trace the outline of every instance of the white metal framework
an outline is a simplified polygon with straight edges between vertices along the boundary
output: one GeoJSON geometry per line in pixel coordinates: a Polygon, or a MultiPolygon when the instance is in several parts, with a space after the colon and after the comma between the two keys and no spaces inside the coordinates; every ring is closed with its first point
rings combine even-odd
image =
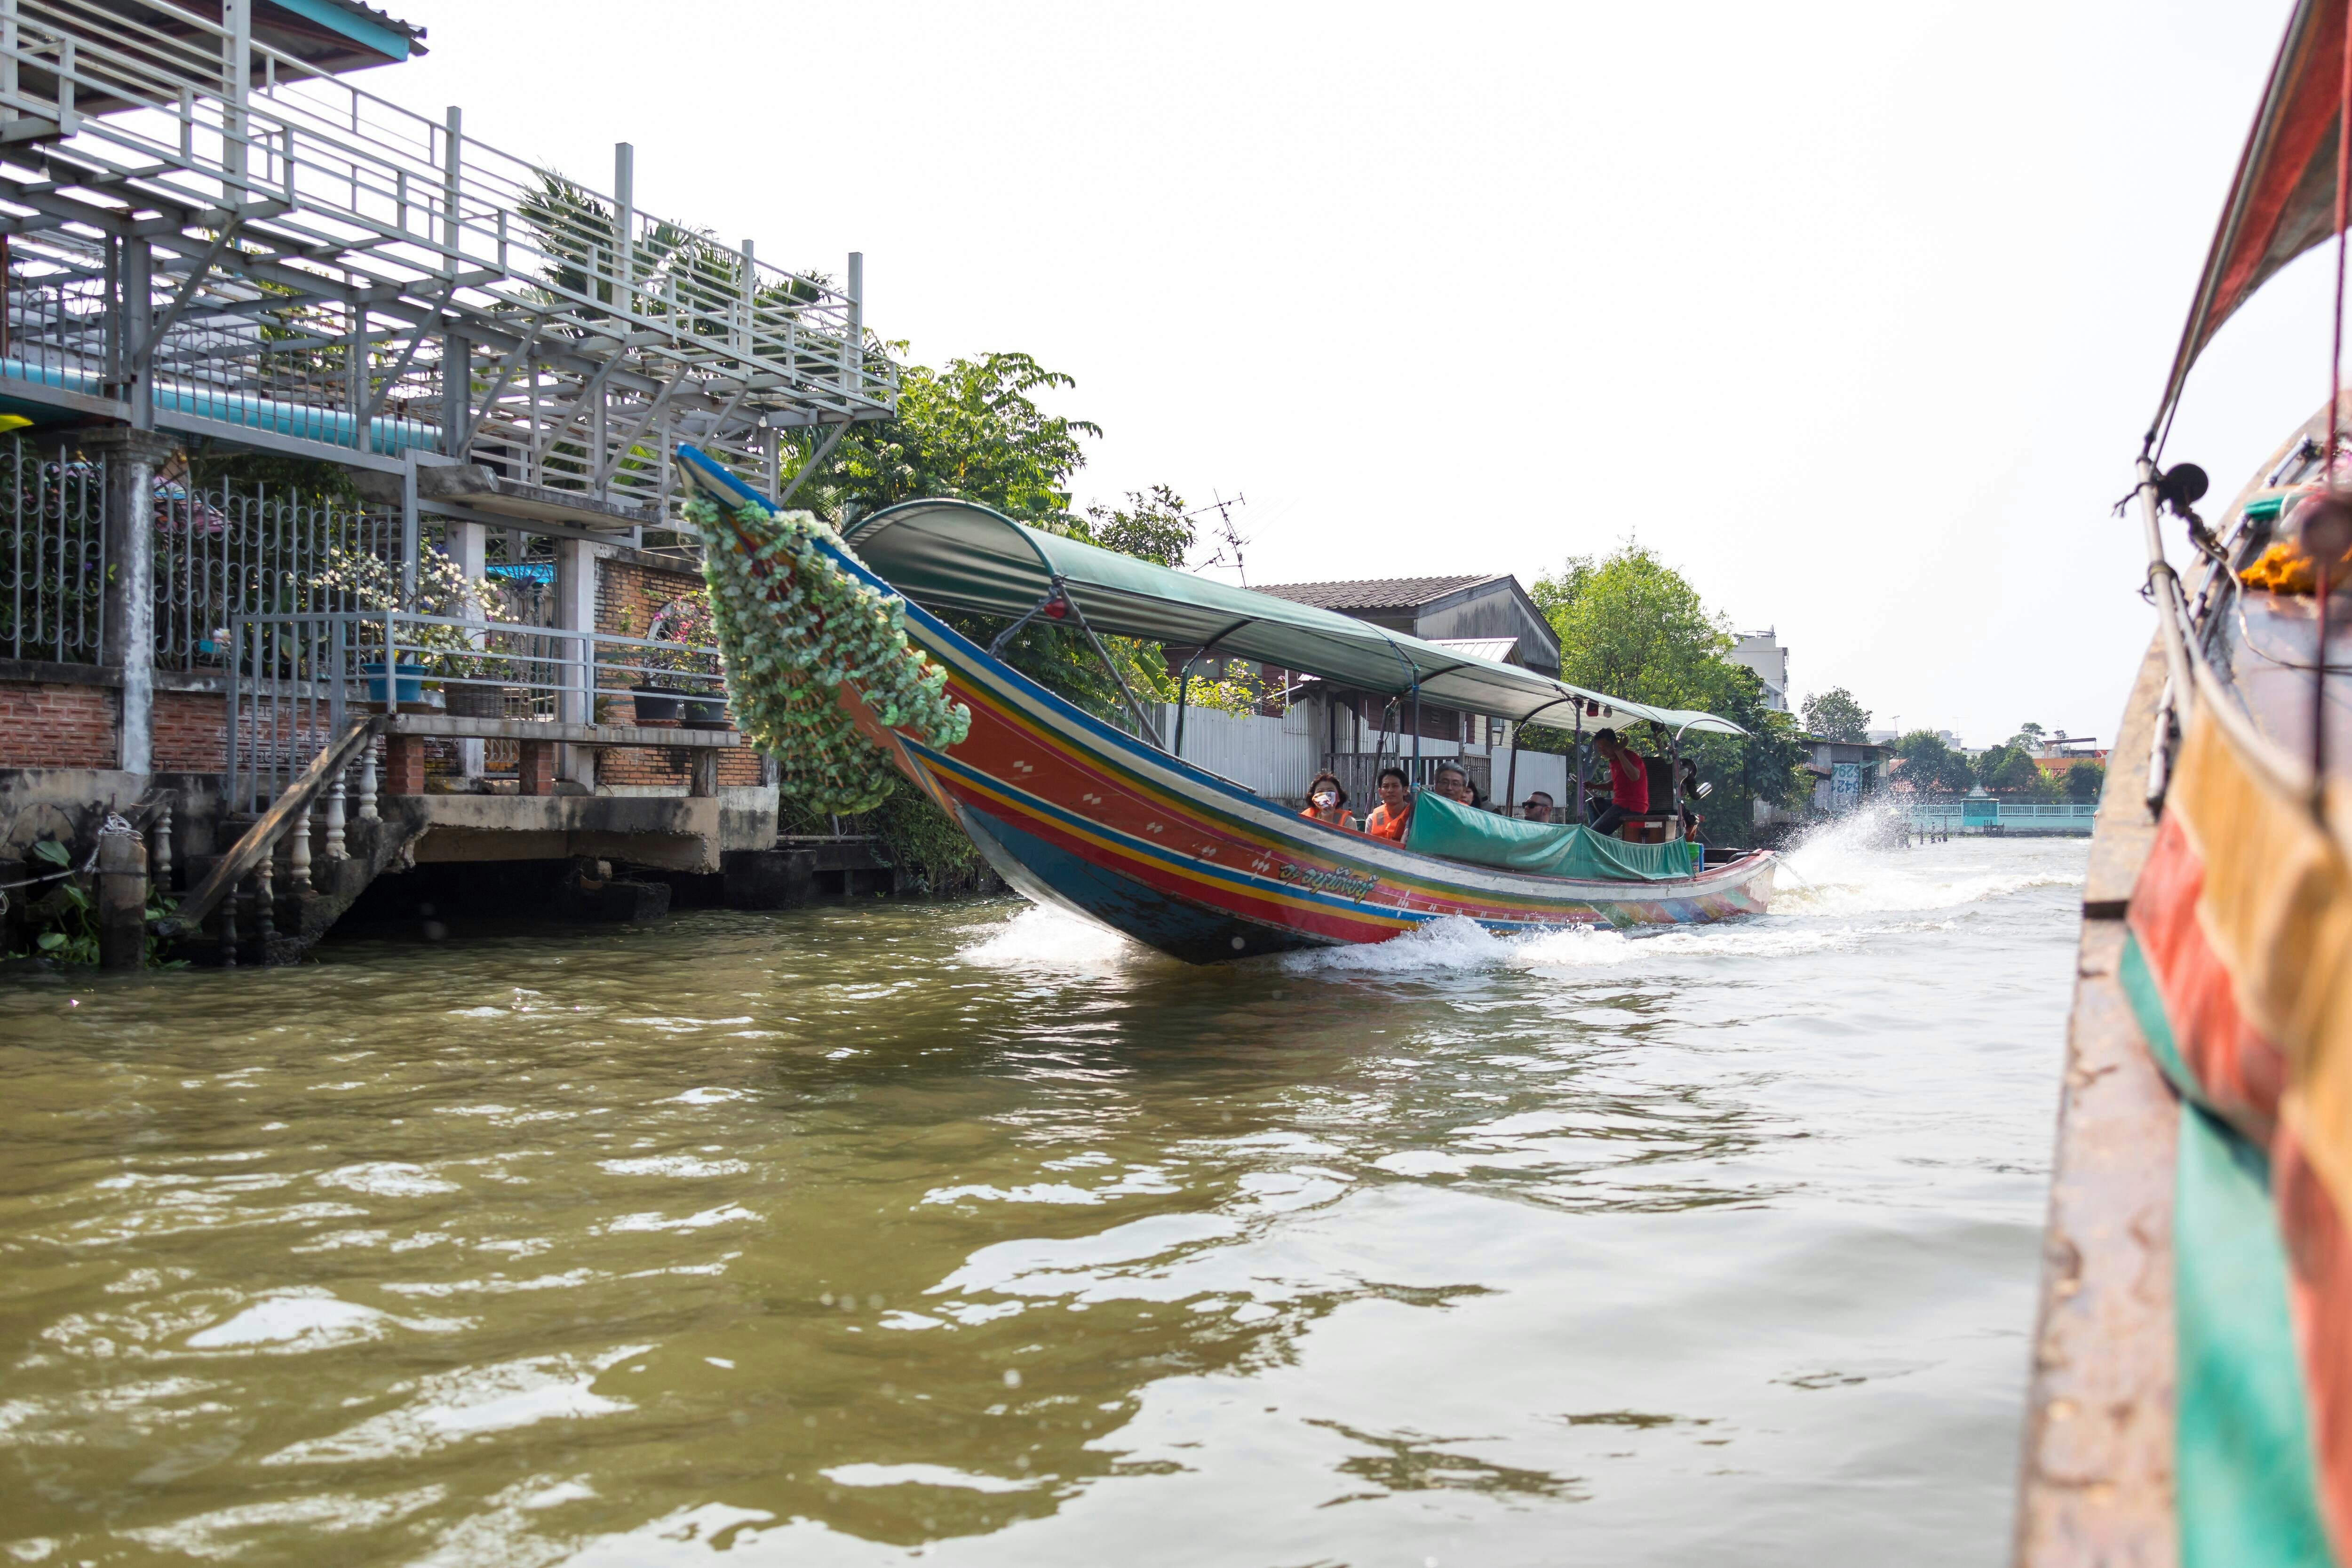
{"type": "Polygon", "coordinates": [[[672,443],[688,439],[774,495],[782,431],[888,416],[898,373],[866,341],[856,256],[841,284],[767,266],[753,250],[636,209],[628,148],[620,147],[611,192],[594,190],[467,137],[457,109],[437,123],[366,92],[254,36],[254,0],[223,0],[201,9],[161,0],[0,0],[0,405],[74,413],[404,476],[413,518],[419,469],[472,464],[473,475],[427,475],[426,508],[610,531],[664,519],[672,443]]]}

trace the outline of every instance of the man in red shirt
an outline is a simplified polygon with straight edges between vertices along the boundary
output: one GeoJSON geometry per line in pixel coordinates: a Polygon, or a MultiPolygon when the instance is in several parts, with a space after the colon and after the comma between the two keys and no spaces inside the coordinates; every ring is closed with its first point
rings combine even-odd
{"type": "Polygon", "coordinates": [[[1614,729],[1601,729],[1595,736],[1595,747],[1610,766],[1612,784],[1612,804],[1591,824],[1596,832],[1606,834],[1613,832],[1628,816],[1647,813],[1649,806],[1647,774],[1643,758],[1621,741],[1614,729]]]}

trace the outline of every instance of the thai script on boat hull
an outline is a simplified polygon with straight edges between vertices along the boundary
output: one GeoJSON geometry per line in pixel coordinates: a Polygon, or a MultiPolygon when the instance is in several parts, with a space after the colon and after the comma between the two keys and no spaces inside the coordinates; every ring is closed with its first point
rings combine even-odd
{"type": "Polygon", "coordinates": [[[1323,870],[1305,868],[1290,863],[1282,863],[1276,874],[1284,881],[1360,901],[1378,889],[1378,879],[1363,873],[1340,870],[1323,870]]]}

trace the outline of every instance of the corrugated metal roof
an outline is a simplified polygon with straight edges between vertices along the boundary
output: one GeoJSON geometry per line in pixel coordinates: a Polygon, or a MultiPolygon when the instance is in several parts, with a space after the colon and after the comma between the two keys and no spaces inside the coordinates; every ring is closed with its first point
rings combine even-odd
{"type": "Polygon", "coordinates": [[[1511,637],[1496,638],[1448,639],[1441,638],[1427,639],[1438,647],[1467,653],[1475,657],[1502,662],[1513,662],[1518,640],[1511,637]]]}
{"type": "Polygon", "coordinates": [[[1410,610],[1470,585],[1506,580],[1506,574],[1466,575],[1306,583],[1256,587],[1253,591],[1298,603],[1344,612],[1410,610]]]}

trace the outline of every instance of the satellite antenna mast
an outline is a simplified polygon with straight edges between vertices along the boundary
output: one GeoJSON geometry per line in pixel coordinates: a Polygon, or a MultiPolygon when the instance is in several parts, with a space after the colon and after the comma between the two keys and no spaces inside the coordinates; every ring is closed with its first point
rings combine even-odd
{"type": "Polygon", "coordinates": [[[1211,504],[1186,514],[1187,519],[1201,517],[1213,510],[1219,515],[1220,522],[1215,531],[1216,550],[1210,559],[1192,570],[1198,572],[1231,565],[1240,575],[1240,585],[1246,588],[1246,574],[1242,548],[1248,541],[1236,531],[1230,515],[1232,507],[1245,505],[1245,496],[1238,492],[1233,499],[1218,497],[1211,504]],[[1225,559],[1230,551],[1231,562],[1225,559]]]}

